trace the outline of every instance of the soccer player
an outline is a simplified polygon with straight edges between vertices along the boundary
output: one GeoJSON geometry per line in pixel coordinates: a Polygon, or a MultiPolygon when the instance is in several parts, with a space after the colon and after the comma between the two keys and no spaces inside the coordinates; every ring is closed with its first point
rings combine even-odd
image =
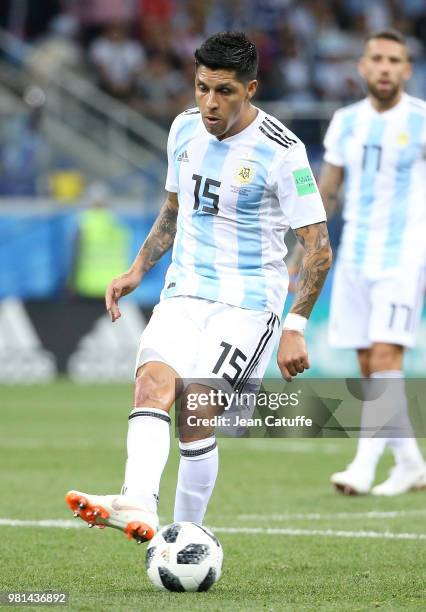
{"type": "Polygon", "coordinates": [[[408,434],[411,430],[407,409],[403,369],[404,350],[413,346],[421,312],[424,279],[423,274],[426,226],[426,103],[403,92],[404,86],[411,74],[409,53],[404,38],[395,30],[385,30],[369,35],[358,67],[367,89],[367,97],[361,101],[336,111],[325,137],[325,152],[319,187],[328,213],[334,208],[340,187],[344,178],[344,226],[335,271],[331,302],[330,327],[330,344],[335,347],[356,349],[362,377],[389,379],[387,394],[381,400],[364,402],[361,422],[365,435],[390,413],[393,426],[406,437],[360,437],[355,458],[345,471],[333,474],[330,480],[340,492],[351,494],[371,492],[376,495],[394,495],[426,487],[426,466],[415,439],[408,434]],[[386,444],[391,445],[396,463],[387,481],[372,488],[377,464],[386,444]]]}
{"type": "MultiPolygon", "coordinates": [[[[211,36],[195,53],[195,91],[197,106],[178,115],[171,127],[168,143],[167,197],[155,223],[128,272],[113,280],[106,290],[106,306],[113,322],[120,318],[118,299],[134,290],[148,271],[173,244],[173,260],[167,273],[161,299],[141,337],[137,360],[133,410],[129,417],[125,479],[121,495],[99,496],[70,491],[66,500],[73,511],[90,524],[117,527],[140,542],[151,538],[158,526],[157,507],[160,478],[169,454],[169,412],[177,396],[183,394],[183,415],[188,395],[216,388],[225,380],[234,390],[242,390],[250,378],[261,379],[279,337],[278,365],[287,381],[310,367],[303,331],[332,261],[324,209],[302,142],[281,123],[252,104],[257,85],[257,48],[242,33],[226,32],[211,36]],[[284,236],[291,226],[305,250],[296,299],[280,331],[280,321],[288,286],[288,274],[283,260],[286,252],[284,236]],[[185,386],[185,379],[200,381],[185,386]],[[205,379],[211,380],[211,387],[201,384],[205,379]]],[[[213,427],[201,426],[180,429],[180,460],[174,512],[174,520],[202,522],[218,471],[218,451],[213,427]]],[[[197,411],[198,416],[212,417],[218,408],[212,404],[197,411]]]]}

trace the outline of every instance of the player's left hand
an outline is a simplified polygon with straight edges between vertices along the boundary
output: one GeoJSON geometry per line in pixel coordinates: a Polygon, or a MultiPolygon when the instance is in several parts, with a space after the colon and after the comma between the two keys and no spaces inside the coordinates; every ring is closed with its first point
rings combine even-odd
{"type": "Polygon", "coordinates": [[[283,330],[279,345],[277,358],[278,366],[285,380],[290,382],[294,376],[303,372],[310,367],[306,343],[303,334],[297,331],[287,330],[283,330]]]}

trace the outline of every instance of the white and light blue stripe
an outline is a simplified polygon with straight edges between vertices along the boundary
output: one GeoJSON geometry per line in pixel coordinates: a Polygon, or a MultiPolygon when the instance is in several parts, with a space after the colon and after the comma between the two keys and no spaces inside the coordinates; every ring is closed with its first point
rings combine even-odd
{"type": "Polygon", "coordinates": [[[353,246],[357,265],[362,265],[366,256],[368,239],[371,228],[371,221],[370,217],[376,196],[376,183],[378,175],[378,165],[381,153],[382,140],[386,125],[385,119],[381,117],[374,117],[371,122],[365,144],[366,148],[365,153],[364,166],[361,170],[360,193],[357,215],[358,215],[358,220],[356,225],[353,246]]]}
{"type": "MultiPolygon", "coordinates": [[[[199,196],[200,203],[198,209],[193,211],[192,222],[196,244],[194,255],[194,273],[199,277],[197,295],[212,300],[217,300],[220,289],[220,277],[215,265],[215,260],[218,247],[215,238],[215,214],[203,211],[203,207],[212,208],[212,200],[202,196],[207,177],[216,180],[221,175],[230,147],[227,143],[211,139],[201,165],[200,172],[202,179],[199,196]]],[[[218,193],[219,188],[213,186],[209,188],[213,193],[218,193]]],[[[223,248],[227,245],[219,245],[223,248]]]]}
{"type": "MultiPolygon", "coordinates": [[[[399,154],[396,165],[395,171],[394,194],[390,209],[386,240],[384,245],[383,264],[383,268],[395,267],[400,263],[402,255],[403,236],[408,222],[408,212],[409,200],[412,184],[413,160],[419,147],[421,146],[421,136],[423,132],[425,121],[425,117],[412,111],[408,116],[407,124],[408,142],[408,146],[402,148],[399,154]]],[[[426,203],[422,204],[426,207],[426,203]]]]}
{"type": "MultiPolygon", "coordinates": [[[[167,275],[166,284],[163,293],[164,297],[171,297],[176,294],[180,280],[185,276],[185,266],[183,260],[185,254],[184,227],[184,218],[181,212],[177,219],[177,227],[172,260],[172,266],[169,270],[170,274],[167,275]],[[167,288],[170,283],[172,283],[171,287],[167,288]]],[[[199,116],[195,114],[182,123],[177,130],[175,139],[176,147],[174,153],[175,174],[178,179],[178,184],[180,184],[179,176],[182,162],[178,161],[179,156],[183,153],[199,127],[199,116]]]]}
{"type": "Polygon", "coordinates": [[[264,199],[264,192],[267,181],[268,171],[276,155],[276,151],[261,141],[253,148],[252,157],[257,160],[255,183],[263,186],[259,189],[255,187],[246,195],[239,195],[236,206],[237,235],[238,251],[238,271],[243,276],[244,286],[244,295],[241,306],[247,308],[262,310],[266,308],[267,300],[267,283],[262,258],[263,247],[262,242],[263,233],[260,206],[264,199]]]}

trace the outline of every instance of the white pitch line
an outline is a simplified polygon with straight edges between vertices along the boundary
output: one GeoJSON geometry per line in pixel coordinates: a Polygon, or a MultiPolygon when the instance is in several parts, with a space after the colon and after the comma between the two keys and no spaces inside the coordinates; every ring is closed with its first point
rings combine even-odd
{"type": "MultiPolygon", "coordinates": [[[[420,533],[403,533],[368,531],[349,531],[326,529],[327,530],[309,529],[281,528],[260,528],[238,527],[210,527],[215,532],[220,533],[256,535],[260,534],[265,535],[311,536],[341,537],[350,538],[369,538],[382,539],[405,540],[426,540],[426,534],[420,533]]],[[[29,520],[7,519],[0,519],[0,526],[27,527],[58,528],[80,528],[86,526],[81,522],[66,520],[29,520]]]]}
{"type": "Polygon", "coordinates": [[[333,537],[356,538],[391,539],[398,540],[426,540],[426,534],[418,533],[403,533],[368,531],[347,531],[327,529],[325,530],[318,530],[286,528],[249,528],[243,527],[239,528],[227,527],[211,527],[212,531],[218,533],[243,534],[249,534],[301,536],[322,536],[333,537]]]}
{"type": "Polygon", "coordinates": [[[74,520],[60,520],[62,519],[54,520],[27,520],[0,518],[0,526],[24,527],[61,528],[78,528],[86,526],[80,521],[74,520]]]}
{"type": "Polygon", "coordinates": [[[350,512],[345,512],[325,514],[316,513],[270,514],[243,514],[237,515],[236,519],[242,521],[261,520],[264,522],[269,520],[274,521],[297,520],[328,520],[352,518],[369,518],[373,519],[394,518],[421,515],[426,515],[426,509],[420,509],[416,510],[384,511],[350,512]]]}
{"type": "Polygon", "coordinates": [[[221,438],[218,443],[220,447],[229,450],[241,451],[241,446],[248,451],[257,451],[269,453],[319,454],[336,454],[346,452],[343,446],[333,442],[328,442],[324,440],[318,441],[322,443],[316,443],[306,439],[301,440],[275,439],[237,439],[221,438]]]}

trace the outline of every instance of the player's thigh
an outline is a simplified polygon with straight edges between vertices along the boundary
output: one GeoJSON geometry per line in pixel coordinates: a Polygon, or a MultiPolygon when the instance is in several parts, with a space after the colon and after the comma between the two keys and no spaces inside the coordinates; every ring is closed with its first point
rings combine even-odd
{"type": "Polygon", "coordinates": [[[198,377],[225,381],[227,389],[241,390],[249,378],[255,377],[262,378],[278,338],[280,325],[278,317],[274,313],[250,310],[224,304],[212,304],[203,333],[203,343],[199,352],[196,372],[198,377]]]}
{"type": "Polygon", "coordinates": [[[193,370],[195,358],[200,340],[200,331],[192,303],[188,297],[176,297],[161,301],[154,309],[150,320],[141,336],[136,362],[135,372],[139,372],[142,366],[150,362],[164,363],[175,371],[179,377],[183,378],[193,370]]]}
{"type": "Polygon", "coordinates": [[[372,311],[370,319],[369,332],[370,343],[383,343],[411,347],[415,345],[416,335],[420,320],[423,300],[424,278],[424,269],[411,268],[406,270],[396,270],[381,279],[374,282],[371,291],[371,303],[372,311]]]}
{"type": "Polygon", "coordinates": [[[370,299],[369,295],[370,287],[368,280],[357,271],[338,262],[335,267],[331,294],[329,328],[329,341],[331,346],[337,348],[349,348],[358,349],[367,348],[370,343],[368,334],[370,313],[370,299]]]}

